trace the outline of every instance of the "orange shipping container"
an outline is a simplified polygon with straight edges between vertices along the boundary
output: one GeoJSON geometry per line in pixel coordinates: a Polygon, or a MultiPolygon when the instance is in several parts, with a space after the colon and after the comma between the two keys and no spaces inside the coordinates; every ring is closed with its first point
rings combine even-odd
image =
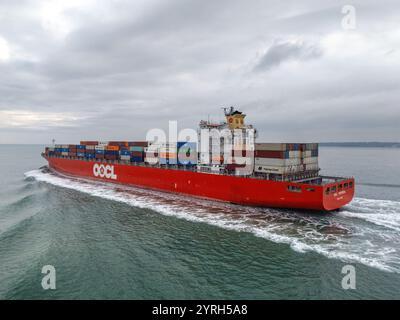
{"type": "Polygon", "coordinates": [[[212,161],[223,161],[224,159],[224,157],[222,156],[212,156],[212,161]]]}
{"type": "Polygon", "coordinates": [[[105,149],[109,151],[117,151],[121,148],[118,146],[109,146],[111,145],[105,147],[105,149]]]}
{"type": "Polygon", "coordinates": [[[124,141],[111,141],[107,144],[110,146],[117,146],[122,147],[120,146],[127,147],[128,147],[128,142],[124,141]]]}
{"type": "Polygon", "coordinates": [[[176,153],[166,152],[161,152],[160,154],[160,158],[175,159],[177,158],[177,154],[176,153]]]}

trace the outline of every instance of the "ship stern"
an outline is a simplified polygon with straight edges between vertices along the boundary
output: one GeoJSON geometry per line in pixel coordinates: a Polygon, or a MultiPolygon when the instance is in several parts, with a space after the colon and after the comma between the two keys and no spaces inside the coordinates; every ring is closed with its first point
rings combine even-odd
{"type": "Polygon", "coordinates": [[[324,210],[331,211],[339,209],[344,206],[351,202],[354,196],[355,192],[355,178],[348,178],[346,179],[341,179],[331,183],[329,183],[323,186],[323,206],[324,210]]]}

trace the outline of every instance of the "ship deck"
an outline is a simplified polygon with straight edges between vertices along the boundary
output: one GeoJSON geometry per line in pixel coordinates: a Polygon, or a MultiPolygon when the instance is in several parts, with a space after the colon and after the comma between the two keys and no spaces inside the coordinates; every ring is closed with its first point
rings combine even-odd
{"type": "Polygon", "coordinates": [[[205,171],[199,170],[197,165],[188,166],[186,165],[174,165],[170,164],[166,165],[154,164],[150,164],[143,162],[134,162],[119,160],[95,159],[90,159],[83,157],[55,156],[47,156],[43,153],[41,154],[44,158],[48,157],[82,161],[103,163],[145,167],[171,170],[175,170],[206,173],[210,174],[240,177],[245,177],[251,179],[265,180],[281,182],[286,182],[303,184],[323,186],[346,180],[353,179],[353,177],[325,176],[319,175],[317,176],[307,177],[300,179],[290,179],[290,177],[281,176],[277,177],[269,175],[251,173],[253,174],[242,174],[240,175],[228,172],[221,172],[205,171]]]}

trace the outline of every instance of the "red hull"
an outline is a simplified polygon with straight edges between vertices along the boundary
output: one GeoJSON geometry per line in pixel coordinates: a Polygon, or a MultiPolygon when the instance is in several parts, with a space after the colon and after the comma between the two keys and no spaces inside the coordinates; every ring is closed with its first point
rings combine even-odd
{"type": "Polygon", "coordinates": [[[338,209],[351,201],[354,195],[354,179],[343,179],[335,183],[323,185],[314,185],[274,181],[225,175],[202,173],[187,171],[135,165],[126,165],[118,163],[111,163],[55,157],[48,157],[49,166],[56,171],[69,175],[135,186],[211,199],[245,205],[267,207],[308,209],[328,211],[338,209]],[[337,191],[339,184],[343,184],[352,182],[352,187],[344,189],[338,192],[326,194],[326,189],[336,185],[337,191]],[[288,186],[301,186],[301,192],[294,192],[288,191],[288,186]],[[106,171],[104,172],[105,166],[109,166],[106,171]]]}

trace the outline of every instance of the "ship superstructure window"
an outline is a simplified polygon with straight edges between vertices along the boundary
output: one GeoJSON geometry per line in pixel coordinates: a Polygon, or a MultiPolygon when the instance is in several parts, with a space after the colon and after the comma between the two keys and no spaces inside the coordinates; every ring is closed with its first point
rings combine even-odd
{"type": "Polygon", "coordinates": [[[315,189],[313,188],[307,188],[306,190],[309,192],[315,192],[315,189]]]}
{"type": "Polygon", "coordinates": [[[330,187],[327,187],[326,191],[324,192],[328,195],[330,192],[330,187]]]}
{"type": "Polygon", "coordinates": [[[295,186],[289,185],[287,188],[289,192],[301,192],[301,187],[297,186],[295,186]]]}
{"type": "Polygon", "coordinates": [[[332,193],[336,192],[336,186],[332,186],[331,191],[332,193]]]}
{"type": "Polygon", "coordinates": [[[348,183],[345,183],[344,186],[345,189],[347,189],[349,185],[348,183]]]}
{"type": "Polygon", "coordinates": [[[338,189],[339,191],[342,190],[343,187],[342,184],[339,184],[338,189]]]}
{"type": "Polygon", "coordinates": [[[349,182],[349,188],[353,188],[353,182],[349,182]]]}

